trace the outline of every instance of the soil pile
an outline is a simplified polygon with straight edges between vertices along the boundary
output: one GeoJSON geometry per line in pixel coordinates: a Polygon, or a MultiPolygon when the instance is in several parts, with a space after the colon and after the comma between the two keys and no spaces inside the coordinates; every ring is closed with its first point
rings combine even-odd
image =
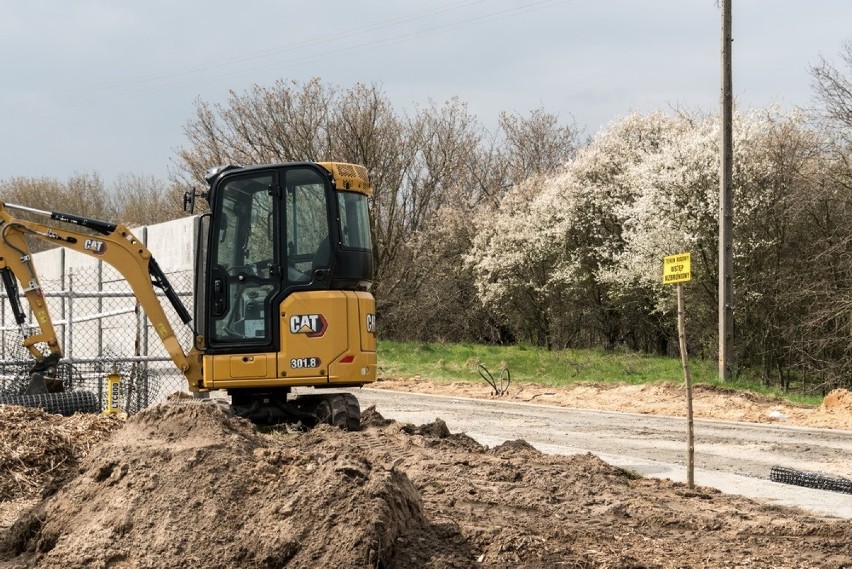
{"type": "Polygon", "coordinates": [[[64,478],[77,470],[79,460],[96,444],[101,442],[107,434],[121,427],[123,423],[119,420],[103,416],[78,414],[70,417],[49,414],[39,409],[5,405],[0,405],[0,488],[0,500],[5,502],[39,496],[46,486],[55,480],[64,478]]]}
{"type": "Polygon", "coordinates": [[[157,406],[133,416],[126,425],[82,462],[83,472],[20,519],[10,530],[4,547],[6,556],[27,567],[224,567],[368,567],[386,559],[396,539],[421,514],[417,491],[403,472],[373,468],[357,449],[339,445],[332,455],[322,443],[325,436],[341,437],[343,433],[322,428],[309,435],[295,437],[299,445],[257,434],[250,423],[230,417],[219,405],[184,403],[157,406]]]}
{"type": "Polygon", "coordinates": [[[820,408],[824,411],[832,413],[848,413],[852,414],[852,392],[845,389],[835,389],[828,393],[824,399],[820,408]]]}
{"type": "Polygon", "coordinates": [[[545,456],[523,441],[511,441],[489,450],[463,434],[451,434],[441,420],[419,427],[385,420],[372,409],[364,411],[362,431],[350,433],[323,426],[306,433],[258,433],[246,422],[230,417],[216,404],[169,404],[138,413],[81,461],[79,475],[57,487],[4,533],[0,567],[149,567],[399,567],[623,567],[852,567],[852,525],[705,489],[637,476],[610,466],[593,456],[545,456]]]}

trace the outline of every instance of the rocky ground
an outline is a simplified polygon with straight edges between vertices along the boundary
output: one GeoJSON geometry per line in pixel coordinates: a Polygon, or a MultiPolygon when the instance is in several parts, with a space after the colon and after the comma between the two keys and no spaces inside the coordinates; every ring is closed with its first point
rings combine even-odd
{"type": "MultiPolygon", "coordinates": [[[[818,516],[667,481],[640,478],[606,464],[592,455],[565,457],[543,455],[521,440],[486,449],[463,434],[451,434],[441,420],[418,426],[386,421],[374,410],[365,410],[362,431],[348,433],[324,426],[307,433],[259,432],[247,422],[230,417],[217,403],[173,402],[138,413],[125,422],[99,417],[55,417],[36,410],[0,406],[0,567],[90,568],[243,567],[558,567],[579,568],[772,567],[852,567],[852,522],[818,516]]],[[[524,387],[531,401],[553,396],[524,387]]],[[[843,406],[830,403],[824,410],[840,416],[843,406]]],[[[792,409],[784,409],[790,423],[798,420],[792,409]]]]}

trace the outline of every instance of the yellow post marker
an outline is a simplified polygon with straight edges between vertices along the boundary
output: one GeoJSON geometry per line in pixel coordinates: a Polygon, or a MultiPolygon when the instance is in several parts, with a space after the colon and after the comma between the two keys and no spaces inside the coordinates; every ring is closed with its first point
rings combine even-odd
{"type": "Polygon", "coordinates": [[[105,415],[114,415],[123,419],[127,418],[127,414],[120,410],[121,377],[116,373],[112,373],[107,376],[107,403],[106,408],[103,413],[105,415]]]}
{"type": "Polygon", "coordinates": [[[688,454],[687,477],[687,484],[690,489],[694,488],[694,440],[692,388],[691,376],[689,367],[685,333],[685,305],[683,295],[683,283],[691,280],[691,253],[682,253],[664,257],[663,266],[663,284],[677,284],[678,327],[679,347],[686,386],[687,400],[687,450],[688,454]]]}

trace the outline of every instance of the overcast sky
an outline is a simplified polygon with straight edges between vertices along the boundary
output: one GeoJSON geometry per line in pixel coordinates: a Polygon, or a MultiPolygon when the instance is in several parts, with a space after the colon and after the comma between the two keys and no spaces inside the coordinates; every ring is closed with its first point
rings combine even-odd
{"type": "MultiPolygon", "coordinates": [[[[502,110],[526,114],[539,107],[575,122],[591,135],[616,117],[634,110],[645,112],[677,106],[716,112],[719,98],[720,11],[714,0],[316,0],[312,2],[192,0],[26,0],[4,0],[0,22],[0,180],[18,176],[67,178],[75,173],[99,173],[108,184],[127,171],[165,179],[176,148],[185,144],[183,127],[192,116],[196,98],[211,102],[225,101],[229,90],[244,91],[253,84],[271,85],[278,77],[303,81],[315,76],[345,88],[360,82],[378,84],[400,112],[457,96],[488,126],[502,110]]],[[[739,109],[777,104],[787,107],[812,104],[810,68],[823,57],[837,65],[843,43],[852,39],[852,3],[848,0],[737,0],[733,2],[733,81],[739,109]]]]}

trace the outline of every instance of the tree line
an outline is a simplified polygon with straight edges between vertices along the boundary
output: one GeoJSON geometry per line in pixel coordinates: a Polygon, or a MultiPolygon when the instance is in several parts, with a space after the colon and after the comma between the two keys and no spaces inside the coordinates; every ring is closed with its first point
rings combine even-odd
{"type": "MultiPolygon", "coordinates": [[[[675,355],[677,348],[673,289],[662,284],[662,256],[691,251],[693,280],[687,287],[689,351],[703,358],[717,357],[719,118],[692,111],[625,115],[588,139],[572,122],[539,108],[525,115],[503,112],[490,130],[457,98],[404,112],[397,111],[377,85],[359,84],[347,89],[315,79],[302,83],[284,80],[231,95],[223,104],[198,101],[167,183],[132,176],[107,193],[96,176],[77,176],[68,181],[20,179],[0,181],[2,199],[53,210],[60,199],[68,211],[143,225],[179,216],[180,195],[189,186],[204,187],[203,174],[210,166],[304,160],[352,161],[367,166],[375,189],[371,201],[379,322],[383,336],[396,339],[503,343],[526,342],[549,347],[598,347],[675,355]]],[[[852,46],[846,44],[839,69],[822,60],[812,69],[815,107],[807,110],[753,109],[734,117],[734,285],[735,359],[739,370],[758,375],[768,384],[818,391],[852,383],[852,46]]]]}
{"type": "MultiPolygon", "coordinates": [[[[176,218],[184,215],[182,207],[182,190],[155,177],[129,173],[123,174],[110,184],[106,184],[98,173],[77,173],[65,180],[49,177],[15,177],[0,181],[0,198],[3,202],[21,205],[46,211],[56,211],[109,221],[118,221],[133,226],[149,225],[176,218]]],[[[45,218],[15,211],[17,216],[45,223],[45,218]]],[[[31,245],[33,251],[43,250],[45,242],[33,241],[31,245]]]]}

